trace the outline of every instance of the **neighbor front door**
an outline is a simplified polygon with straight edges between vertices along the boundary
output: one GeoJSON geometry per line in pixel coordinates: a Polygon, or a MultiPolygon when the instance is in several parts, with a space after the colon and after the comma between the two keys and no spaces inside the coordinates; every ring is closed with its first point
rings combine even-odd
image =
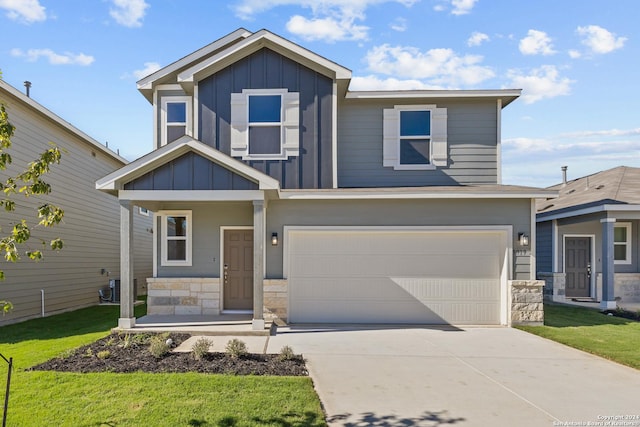
{"type": "Polygon", "coordinates": [[[591,273],[591,237],[567,237],[565,240],[565,263],[566,285],[566,297],[571,298],[590,297],[591,273]]]}
{"type": "Polygon", "coordinates": [[[223,310],[251,310],[253,307],[253,230],[249,229],[243,229],[239,230],[225,230],[224,235],[223,284],[223,310]]]}

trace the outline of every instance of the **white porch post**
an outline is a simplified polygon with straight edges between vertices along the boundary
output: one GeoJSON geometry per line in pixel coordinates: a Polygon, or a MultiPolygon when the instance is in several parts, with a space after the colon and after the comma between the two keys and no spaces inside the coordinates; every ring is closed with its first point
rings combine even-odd
{"type": "Polygon", "coordinates": [[[253,215],[254,244],[253,255],[253,266],[254,270],[253,279],[253,311],[252,330],[264,330],[265,324],[263,312],[264,300],[263,280],[264,278],[264,261],[265,239],[265,213],[264,200],[254,200],[253,203],[254,210],[253,215]]]}
{"type": "Polygon", "coordinates": [[[616,309],[616,302],[614,296],[614,271],[615,266],[614,261],[614,230],[615,218],[606,218],[601,220],[602,226],[602,296],[600,308],[604,310],[616,309]]]}
{"type": "Polygon", "coordinates": [[[135,326],[133,279],[133,270],[134,266],[133,257],[133,206],[131,201],[124,200],[120,200],[120,213],[121,217],[120,238],[120,295],[121,299],[120,304],[120,317],[118,321],[118,327],[123,328],[131,328],[135,326]]]}

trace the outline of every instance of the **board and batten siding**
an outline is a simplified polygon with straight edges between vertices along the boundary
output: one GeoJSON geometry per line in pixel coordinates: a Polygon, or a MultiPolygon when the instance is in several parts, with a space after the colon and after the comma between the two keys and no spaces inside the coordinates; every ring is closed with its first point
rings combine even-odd
{"type": "Polygon", "coordinates": [[[552,221],[538,222],[536,228],[536,264],[537,272],[553,272],[552,251],[553,251],[552,228],[552,221]]]}
{"type": "MultiPolygon", "coordinates": [[[[56,165],[42,178],[52,186],[52,192],[46,196],[25,198],[19,195],[12,197],[18,206],[14,213],[3,212],[0,217],[0,225],[5,234],[16,221],[26,218],[31,224],[37,223],[36,207],[46,202],[57,204],[65,211],[63,222],[52,228],[35,227],[28,244],[20,248],[22,259],[15,263],[2,261],[0,267],[5,273],[6,279],[0,282],[0,299],[13,302],[14,310],[0,319],[0,325],[42,315],[41,297],[43,289],[45,315],[97,304],[99,289],[108,285],[109,278],[119,278],[120,258],[120,212],[117,198],[95,189],[95,181],[125,165],[117,157],[109,155],[20,100],[0,90],[0,99],[7,107],[10,121],[16,128],[9,151],[14,159],[12,165],[0,174],[1,181],[21,171],[53,142],[64,150],[60,164],[56,165]],[[37,263],[23,255],[26,248],[41,248],[40,240],[47,242],[56,237],[63,238],[64,248],[56,253],[44,247],[44,258],[37,263]],[[102,268],[110,274],[101,274],[102,268]]],[[[145,278],[152,276],[152,222],[150,216],[141,215],[136,207],[134,214],[135,277],[139,285],[139,292],[144,293],[145,278]]]]}
{"type": "Polygon", "coordinates": [[[331,188],[333,184],[332,179],[332,129],[333,80],[266,48],[263,48],[220,71],[198,82],[198,121],[197,138],[204,143],[226,154],[230,153],[231,93],[241,93],[243,89],[286,89],[290,92],[299,92],[300,155],[282,160],[244,161],[250,166],[278,180],[282,189],[298,189],[331,188]]]}
{"type": "Polygon", "coordinates": [[[496,184],[498,175],[497,136],[497,107],[495,102],[478,100],[467,100],[433,99],[416,101],[412,100],[345,100],[338,105],[338,187],[388,187],[472,184],[496,184]],[[447,108],[447,136],[448,166],[430,170],[409,171],[383,167],[383,110],[398,105],[435,105],[439,108],[447,108]]]}

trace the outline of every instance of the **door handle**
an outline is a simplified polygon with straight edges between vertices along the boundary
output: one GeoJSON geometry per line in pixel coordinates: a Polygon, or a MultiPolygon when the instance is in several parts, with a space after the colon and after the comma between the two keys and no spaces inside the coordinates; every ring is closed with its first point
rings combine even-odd
{"type": "Polygon", "coordinates": [[[587,265],[587,276],[590,277],[591,277],[591,265],[589,262],[587,265]]]}
{"type": "Polygon", "coordinates": [[[228,264],[224,264],[223,271],[224,269],[223,276],[224,282],[226,283],[228,279],[228,264]]]}

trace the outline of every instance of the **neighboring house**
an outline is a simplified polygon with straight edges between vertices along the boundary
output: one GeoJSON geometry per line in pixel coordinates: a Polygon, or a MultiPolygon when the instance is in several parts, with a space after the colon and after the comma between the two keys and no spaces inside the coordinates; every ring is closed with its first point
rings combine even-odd
{"type": "Polygon", "coordinates": [[[640,302],[640,168],[621,166],[567,182],[565,168],[563,183],[549,188],[559,191],[559,197],[552,200],[539,200],[537,204],[537,264],[538,278],[547,281],[545,292],[553,301],[577,300],[600,301],[603,309],[616,308],[616,300],[624,302],[640,302]]]}
{"type": "MultiPolygon", "coordinates": [[[[543,189],[501,185],[500,144],[501,110],[519,96],[521,90],[348,91],[351,71],[268,31],[251,32],[240,29],[137,82],[139,91],[153,104],[156,150],[96,182],[97,188],[117,196],[122,204],[122,244],[123,272],[130,268],[130,219],[135,205],[155,211],[154,274],[149,280],[148,314],[214,314],[242,311],[253,313],[254,328],[263,329],[265,315],[296,323],[355,323],[510,324],[513,317],[510,301],[512,279],[521,287],[529,285],[535,274],[535,260],[531,253],[535,231],[534,198],[554,196],[555,192],[543,189]]],[[[133,307],[122,305],[120,327],[134,327],[133,307]]],[[[541,304],[529,306],[541,312],[541,304]]]]}
{"type": "MultiPolygon", "coordinates": [[[[39,248],[41,239],[48,242],[51,238],[62,237],[65,246],[58,253],[44,248],[44,258],[37,263],[24,256],[16,263],[0,261],[0,267],[7,277],[0,284],[0,299],[13,302],[14,308],[9,314],[0,317],[0,325],[92,305],[99,304],[99,289],[107,287],[110,279],[119,279],[120,272],[119,217],[119,203],[114,198],[95,189],[95,180],[126,165],[127,161],[5,82],[0,80],[0,100],[6,107],[10,121],[16,128],[9,151],[14,161],[5,171],[0,171],[1,181],[20,172],[52,143],[64,150],[60,164],[55,165],[42,178],[52,186],[51,195],[25,198],[21,195],[12,196],[18,208],[12,213],[1,211],[0,222],[3,233],[9,233],[15,222],[25,218],[32,224],[37,223],[37,207],[46,201],[56,204],[65,211],[63,222],[52,228],[35,227],[32,231],[32,238],[20,248],[22,254],[27,247],[39,248]]],[[[136,265],[135,277],[140,285],[139,293],[145,293],[146,278],[152,273],[152,216],[135,212],[136,245],[134,250],[136,265]]]]}

